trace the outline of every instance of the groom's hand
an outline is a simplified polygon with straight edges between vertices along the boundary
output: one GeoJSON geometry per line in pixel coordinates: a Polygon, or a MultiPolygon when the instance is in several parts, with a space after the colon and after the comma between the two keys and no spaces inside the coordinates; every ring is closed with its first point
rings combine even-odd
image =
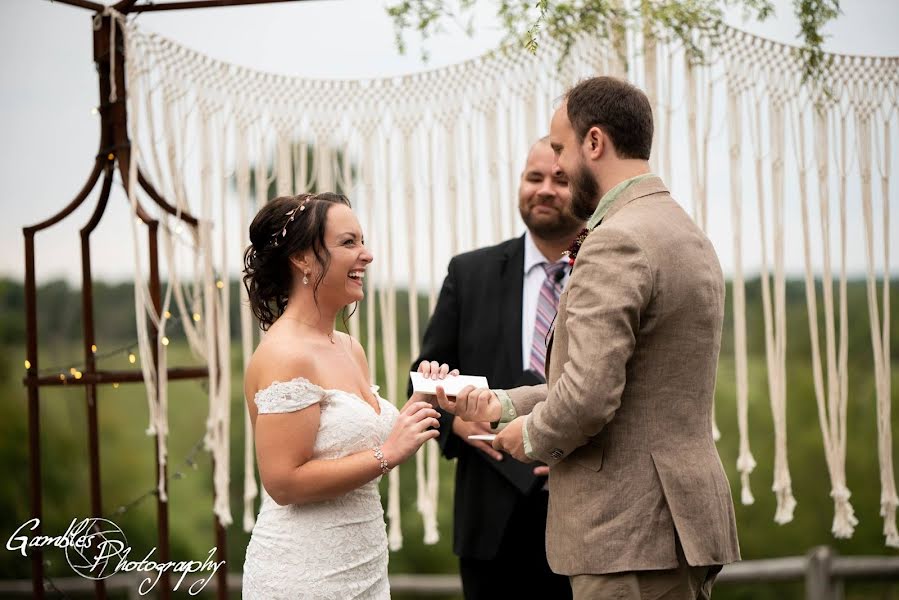
{"type": "Polygon", "coordinates": [[[493,442],[494,449],[506,452],[518,461],[525,463],[530,463],[535,461],[525,454],[522,429],[525,417],[523,416],[515,419],[508,424],[497,436],[493,442]]]}
{"type": "Polygon", "coordinates": [[[453,414],[465,421],[495,422],[501,420],[502,410],[499,400],[492,390],[470,386],[464,387],[457,396],[451,398],[447,397],[442,386],[437,386],[436,393],[439,406],[444,410],[453,414]]]}
{"type": "Polygon", "coordinates": [[[494,433],[491,429],[488,423],[474,422],[467,422],[457,417],[453,417],[452,424],[452,429],[453,433],[460,437],[463,441],[476,449],[480,450],[497,461],[503,461],[503,455],[494,449],[489,442],[481,440],[475,440],[469,439],[469,436],[474,435],[490,434],[494,433]]]}

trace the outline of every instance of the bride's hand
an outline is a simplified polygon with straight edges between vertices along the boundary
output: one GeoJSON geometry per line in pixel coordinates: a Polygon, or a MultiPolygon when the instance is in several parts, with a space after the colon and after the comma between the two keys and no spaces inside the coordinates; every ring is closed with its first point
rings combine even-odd
{"type": "MultiPolygon", "coordinates": [[[[444,379],[448,376],[458,376],[460,373],[458,369],[452,369],[446,364],[439,364],[435,361],[422,360],[420,363],[417,371],[427,378],[435,380],[440,380],[444,379]]],[[[415,392],[410,399],[410,402],[417,401],[422,401],[430,403],[433,407],[437,405],[436,396],[420,392],[415,392]]]]}
{"type": "Polygon", "coordinates": [[[402,409],[390,434],[382,447],[383,455],[389,466],[393,467],[404,462],[426,442],[439,436],[439,413],[426,401],[415,401],[414,396],[402,409]],[[436,429],[428,429],[432,427],[436,429]]]}

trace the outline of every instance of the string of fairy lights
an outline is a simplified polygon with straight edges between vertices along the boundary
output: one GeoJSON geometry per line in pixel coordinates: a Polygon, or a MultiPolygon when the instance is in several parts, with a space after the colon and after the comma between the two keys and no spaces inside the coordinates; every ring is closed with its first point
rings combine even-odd
{"type": "MultiPolygon", "coordinates": [[[[81,380],[87,365],[83,362],[69,362],[64,364],[38,369],[37,376],[44,376],[56,374],[63,383],[68,382],[70,377],[81,380]]],[[[117,347],[111,350],[100,353],[97,344],[92,344],[91,351],[95,361],[107,359],[126,354],[128,362],[133,365],[137,363],[138,358],[135,350],[138,346],[138,341],[135,339],[128,343],[117,347]]],[[[171,332],[177,331],[182,325],[181,319],[173,319],[171,311],[165,311],[164,315],[167,321],[167,329],[171,332]]],[[[172,342],[166,334],[159,340],[162,345],[167,346],[172,342]]],[[[202,318],[199,313],[195,312],[191,315],[193,322],[199,322],[202,318]]],[[[23,363],[26,370],[30,370],[32,365],[30,360],[26,358],[23,363]]],[[[220,279],[215,282],[218,289],[224,288],[224,282],[220,279]]],[[[112,383],[113,388],[119,388],[119,383],[112,383]]]]}
{"type": "MultiPolygon", "coordinates": [[[[149,497],[158,495],[158,486],[155,485],[146,491],[132,500],[117,507],[109,516],[119,516],[126,513],[140,504],[149,497]]],[[[197,440],[181,463],[195,472],[198,468],[197,456],[203,448],[205,436],[205,434],[197,440]]],[[[184,479],[188,476],[184,471],[179,470],[167,475],[167,481],[180,480],[184,479]]]]}

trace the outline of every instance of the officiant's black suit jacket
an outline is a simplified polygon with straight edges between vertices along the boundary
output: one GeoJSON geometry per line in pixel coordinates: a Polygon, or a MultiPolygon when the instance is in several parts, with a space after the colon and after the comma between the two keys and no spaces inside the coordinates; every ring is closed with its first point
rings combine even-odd
{"type": "MultiPolygon", "coordinates": [[[[411,368],[415,371],[422,360],[434,360],[459,369],[462,374],[486,376],[491,388],[509,389],[521,385],[531,385],[543,380],[522,368],[522,296],[524,254],[524,236],[497,245],[458,255],[451,260],[435,309],[425,333],[420,354],[411,368]]],[[[486,560],[494,559],[510,518],[528,494],[546,494],[542,489],[545,478],[533,476],[533,465],[524,465],[505,454],[504,461],[496,461],[452,433],[452,415],[442,412],[439,443],[445,458],[457,459],[454,516],[454,551],[459,557],[486,560]]],[[[529,525],[542,530],[545,526],[545,513],[528,520],[529,525]]]]}

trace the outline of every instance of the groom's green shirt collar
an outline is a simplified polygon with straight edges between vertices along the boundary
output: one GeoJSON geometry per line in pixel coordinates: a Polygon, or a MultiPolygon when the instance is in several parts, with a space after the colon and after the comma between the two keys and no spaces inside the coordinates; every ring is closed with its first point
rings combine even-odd
{"type": "Polygon", "coordinates": [[[587,222],[586,227],[591,230],[597,226],[620,195],[631,186],[646,178],[653,176],[653,173],[647,173],[624,180],[603,195],[598,204],[594,212],[587,222]]]}

